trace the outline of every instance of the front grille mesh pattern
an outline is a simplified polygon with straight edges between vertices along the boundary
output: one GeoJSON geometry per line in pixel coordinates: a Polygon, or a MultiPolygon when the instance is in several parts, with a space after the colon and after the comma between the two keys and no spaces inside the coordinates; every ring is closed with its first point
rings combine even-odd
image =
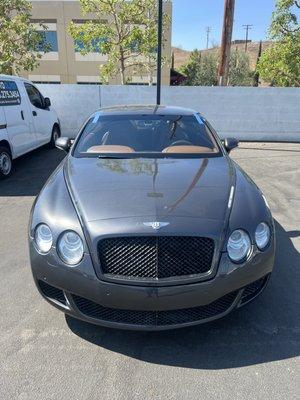
{"type": "Polygon", "coordinates": [[[237,296],[238,292],[237,291],[229,294],[208,305],[185,309],[162,311],[142,311],[115,309],[104,307],[90,300],[74,295],[73,294],[73,299],[77,307],[81,313],[91,318],[103,321],[117,323],[132,325],[151,326],[167,326],[185,324],[200,321],[214,317],[224,313],[231,307],[237,296]]]}
{"type": "Polygon", "coordinates": [[[49,298],[57,301],[65,305],[66,305],[66,299],[64,295],[63,291],[50,285],[45,282],[41,281],[38,281],[38,286],[39,284],[40,289],[45,296],[49,298]]]}
{"type": "Polygon", "coordinates": [[[160,279],[174,277],[194,275],[207,273],[211,269],[214,252],[214,242],[211,238],[195,237],[170,237],[164,236],[154,237],[151,236],[147,237],[122,237],[105,239],[98,242],[98,253],[103,273],[120,276],[135,278],[160,279]]]}
{"type": "Polygon", "coordinates": [[[267,282],[268,277],[264,277],[248,285],[244,290],[242,295],[241,302],[242,304],[247,302],[251,300],[253,298],[263,289],[267,282]]]}

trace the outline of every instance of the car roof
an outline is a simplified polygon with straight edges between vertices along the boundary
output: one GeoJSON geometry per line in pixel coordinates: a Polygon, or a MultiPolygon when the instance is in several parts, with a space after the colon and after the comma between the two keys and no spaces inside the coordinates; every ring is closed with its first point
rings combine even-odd
{"type": "Polygon", "coordinates": [[[97,112],[103,115],[162,115],[180,115],[180,116],[184,115],[188,116],[193,115],[197,112],[187,108],[170,106],[156,105],[121,105],[119,106],[115,106],[102,108],[97,112]]]}
{"type": "Polygon", "coordinates": [[[18,76],[10,75],[0,74],[0,79],[6,79],[16,81],[22,81],[32,83],[31,81],[25,78],[18,76]]]}

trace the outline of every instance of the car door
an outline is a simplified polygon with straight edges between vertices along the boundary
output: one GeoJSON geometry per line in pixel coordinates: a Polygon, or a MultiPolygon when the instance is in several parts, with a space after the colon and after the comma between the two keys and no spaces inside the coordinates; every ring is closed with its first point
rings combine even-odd
{"type": "Polygon", "coordinates": [[[32,122],[32,118],[28,106],[28,102],[25,96],[25,94],[19,82],[10,79],[0,78],[0,107],[3,107],[6,123],[6,128],[8,139],[12,148],[13,156],[17,157],[35,148],[36,142],[36,138],[32,122]]]}
{"type": "Polygon", "coordinates": [[[27,82],[24,82],[24,86],[28,96],[30,102],[30,106],[33,119],[33,122],[37,138],[37,146],[40,146],[49,142],[51,138],[52,131],[53,125],[53,118],[52,114],[50,110],[45,108],[44,102],[44,98],[37,88],[33,85],[27,82]]]}

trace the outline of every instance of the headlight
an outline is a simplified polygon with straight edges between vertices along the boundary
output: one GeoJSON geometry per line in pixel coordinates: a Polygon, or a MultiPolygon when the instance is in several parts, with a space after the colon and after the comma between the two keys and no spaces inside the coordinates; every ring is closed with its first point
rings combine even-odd
{"type": "Polygon", "coordinates": [[[41,253],[48,253],[52,247],[53,239],[52,233],[50,228],[45,224],[42,224],[38,225],[35,231],[35,237],[34,237],[36,245],[38,249],[41,253]]]}
{"type": "Polygon", "coordinates": [[[58,253],[63,262],[69,265],[76,265],[82,260],[84,251],[83,247],[83,243],[80,237],[76,232],[72,231],[65,231],[60,237],[58,241],[58,245],[57,247],[58,253]]]}
{"type": "Polygon", "coordinates": [[[251,242],[249,236],[245,231],[241,230],[235,230],[231,235],[228,240],[227,247],[228,254],[231,260],[235,262],[239,262],[248,257],[250,253],[251,249],[251,242]]]}
{"type": "Polygon", "coordinates": [[[268,225],[265,223],[260,223],[257,227],[255,233],[255,240],[258,248],[261,250],[265,249],[269,243],[271,235],[270,229],[268,225]]]}

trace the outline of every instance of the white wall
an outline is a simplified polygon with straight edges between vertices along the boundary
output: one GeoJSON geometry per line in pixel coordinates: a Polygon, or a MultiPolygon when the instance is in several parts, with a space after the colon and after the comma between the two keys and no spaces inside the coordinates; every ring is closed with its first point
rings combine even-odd
{"type": "MultiPolygon", "coordinates": [[[[222,137],[234,136],[242,140],[300,141],[300,88],[253,88],[231,87],[162,87],[162,103],[166,105],[174,105],[192,108],[201,113],[208,119],[222,137]]],[[[125,104],[154,104],[156,100],[156,88],[144,86],[103,86],[81,85],[48,85],[38,85],[44,95],[49,97],[60,118],[64,135],[75,136],[83,122],[88,118],[90,114],[101,107],[125,104]]]]}

